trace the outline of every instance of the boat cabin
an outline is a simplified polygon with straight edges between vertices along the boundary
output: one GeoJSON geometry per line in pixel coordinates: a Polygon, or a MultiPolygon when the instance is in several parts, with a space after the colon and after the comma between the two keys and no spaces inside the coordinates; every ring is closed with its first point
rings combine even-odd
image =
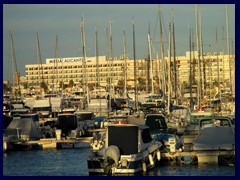
{"type": "Polygon", "coordinates": [[[123,124],[125,125],[109,125],[106,132],[106,138],[105,149],[109,146],[114,145],[118,147],[121,155],[137,154],[138,153],[145,149],[146,149],[146,147],[152,140],[151,136],[149,132],[149,128],[147,126],[143,125],[123,124]]]}

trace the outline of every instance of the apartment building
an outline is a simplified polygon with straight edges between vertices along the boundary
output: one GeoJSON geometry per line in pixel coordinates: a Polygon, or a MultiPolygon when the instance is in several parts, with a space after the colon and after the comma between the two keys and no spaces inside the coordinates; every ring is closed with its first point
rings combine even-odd
{"type": "MultiPolygon", "coordinates": [[[[47,58],[46,63],[41,65],[37,64],[29,64],[25,66],[26,70],[26,78],[29,86],[38,86],[42,79],[50,86],[59,86],[60,82],[67,84],[72,80],[77,85],[81,85],[85,80],[87,84],[94,84],[97,82],[104,87],[110,83],[116,86],[120,80],[124,80],[124,73],[126,72],[127,83],[128,87],[134,88],[134,61],[130,59],[127,60],[115,58],[111,60],[104,56],[98,56],[98,65],[96,62],[96,57],[86,57],[86,64],[83,63],[83,57],[52,58],[47,58]],[[124,68],[126,63],[126,69],[124,68]]],[[[235,55],[230,55],[230,62],[228,56],[221,53],[217,54],[211,54],[209,53],[200,58],[200,78],[203,86],[207,86],[219,80],[223,84],[225,84],[225,88],[229,88],[230,68],[231,67],[231,73],[232,79],[234,82],[235,68],[235,55]]],[[[199,81],[198,60],[197,53],[193,52],[190,59],[190,53],[186,51],[186,56],[176,56],[176,75],[178,84],[189,84],[190,76],[190,61],[192,66],[192,71],[191,76],[195,84],[199,81]]],[[[136,60],[137,77],[140,77],[148,81],[152,76],[155,82],[154,85],[159,84],[157,78],[167,77],[169,58],[165,57],[165,73],[161,67],[164,64],[162,60],[152,60],[152,62],[142,59],[136,60]],[[149,69],[152,69],[152,75],[149,69]]],[[[174,59],[171,57],[171,74],[172,84],[175,76],[173,76],[173,71],[174,59]]]]}

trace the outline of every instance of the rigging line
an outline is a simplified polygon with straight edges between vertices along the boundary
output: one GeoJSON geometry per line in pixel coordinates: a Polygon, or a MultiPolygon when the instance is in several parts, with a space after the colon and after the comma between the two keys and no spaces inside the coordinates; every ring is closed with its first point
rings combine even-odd
{"type": "Polygon", "coordinates": [[[157,16],[155,26],[153,35],[152,40],[153,38],[152,43],[154,40],[157,29],[157,27],[159,19],[158,13],[157,16]]]}
{"type": "MultiPolygon", "coordinates": [[[[162,23],[164,30],[165,34],[165,38],[168,39],[168,35],[164,21],[163,16],[162,18],[163,14],[161,12],[161,17],[162,23]]],[[[166,41],[167,44],[170,42],[166,41]]]]}

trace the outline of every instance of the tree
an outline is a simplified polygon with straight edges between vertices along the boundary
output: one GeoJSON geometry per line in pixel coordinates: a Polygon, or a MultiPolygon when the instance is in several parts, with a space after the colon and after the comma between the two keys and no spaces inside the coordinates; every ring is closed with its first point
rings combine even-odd
{"type": "Polygon", "coordinates": [[[120,91],[123,92],[124,90],[124,80],[119,80],[117,85],[120,91]]]}
{"type": "Polygon", "coordinates": [[[72,88],[74,84],[74,81],[71,79],[69,82],[68,87],[71,87],[72,88]]]}
{"type": "Polygon", "coordinates": [[[79,82],[80,86],[83,86],[84,84],[83,80],[80,80],[79,82]]]}
{"type": "Polygon", "coordinates": [[[44,89],[44,92],[47,92],[48,88],[47,84],[43,81],[42,81],[40,85],[40,87],[44,89]]]}
{"type": "Polygon", "coordinates": [[[7,84],[3,84],[3,90],[4,92],[11,91],[11,86],[10,88],[7,84]]]}
{"type": "Polygon", "coordinates": [[[24,89],[28,89],[28,83],[26,81],[24,84],[23,82],[24,89]]]}
{"type": "Polygon", "coordinates": [[[146,88],[146,80],[142,77],[138,77],[137,81],[138,79],[138,86],[139,90],[145,90],[146,88]]]}

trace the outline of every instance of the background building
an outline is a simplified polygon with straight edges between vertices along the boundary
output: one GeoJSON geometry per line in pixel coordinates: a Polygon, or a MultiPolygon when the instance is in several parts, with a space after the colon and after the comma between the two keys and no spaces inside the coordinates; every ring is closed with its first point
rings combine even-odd
{"type": "MultiPolygon", "coordinates": [[[[110,84],[116,86],[123,86],[125,61],[126,63],[126,71],[127,85],[129,89],[134,88],[134,61],[130,59],[125,60],[121,58],[119,59],[115,58],[112,60],[108,60],[106,56],[99,56],[98,58],[99,64],[96,63],[96,57],[87,57],[85,68],[84,67],[82,57],[54,58],[46,58],[46,64],[30,64],[26,65],[26,80],[29,87],[39,87],[39,84],[43,81],[47,84],[49,89],[60,89],[63,84],[68,85],[71,81],[76,85],[82,86],[85,80],[88,86],[94,87],[98,81],[101,87],[106,87],[110,84]]],[[[200,74],[201,86],[204,90],[203,94],[214,88],[213,84],[218,84],[218,80],[221,85],[221,89],[230,90],[230,77],[229,64],[231,64],[232,74],[232,78],[235,73],[235,56],[232,55],[229,62],[229,56],[219,53],[212,54],[208,53],[203,55],[200,59],[201,72],[200,74]]],[[[142,90],[147,90],[151,85],[151,78],[153,78],[155,94],[159,88],[162,89],[161,85],[159,85],[159,77],[161,81],[164,77],[167,83],[167,65],[169,62],[169,58],[165,57],[165,73],[161,67],[164,64],[162,60],[152,60],[152,64],[149,60],[136,60],[138,86],[142,86],[142,90]],[[149,73],[151,64],[153,66],[153,74],[149,73]]],[[[178,89],[183,89],[184,86],[189,86],[190,82],[190,53],[186,51],[186,56],[180,56],[176,57],[176,71],[177,85],[178,89]]],[[[193,52],[191,57],[192,71],[191,78],[193,85],[197,85],[199,79],[197,57],[197,52],[193,52]]],[[[174,63],[172,57],[171,62],[171,81],[174,82],[173,67],[174,63]]]]}

